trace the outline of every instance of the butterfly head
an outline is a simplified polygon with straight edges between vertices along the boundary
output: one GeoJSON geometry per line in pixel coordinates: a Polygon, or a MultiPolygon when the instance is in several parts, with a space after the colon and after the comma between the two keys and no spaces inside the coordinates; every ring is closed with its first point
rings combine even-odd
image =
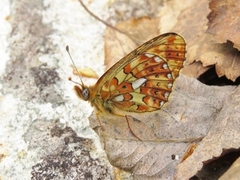
{"type": "Polygon", "coordinates": [[[88,101],[90,98],[90,92],[89,88],[83,85],[79,84],[80,86],[75,85],[74,88],[75,91],[78,97],[86,101],[88,101]]]}

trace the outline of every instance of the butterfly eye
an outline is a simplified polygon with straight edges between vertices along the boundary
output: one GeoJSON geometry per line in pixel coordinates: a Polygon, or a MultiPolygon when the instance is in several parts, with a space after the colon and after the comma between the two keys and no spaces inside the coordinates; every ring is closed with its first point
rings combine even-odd
{"type": "Polygon", "coordinates": [[[88,88],[84,88],[82,91],[82,96],[84,100],[89,100],[89,89],[88,88]]]}

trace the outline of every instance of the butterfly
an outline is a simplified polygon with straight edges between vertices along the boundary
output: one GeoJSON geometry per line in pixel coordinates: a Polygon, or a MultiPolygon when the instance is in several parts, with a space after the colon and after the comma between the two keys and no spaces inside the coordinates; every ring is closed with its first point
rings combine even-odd
{"type": "Polygon", "coordinates": [[[168,100],[172,90],[174,82],[179,75],[179,72],[183,66],[183,63],[185,59],[186,47],[185,40],[179,35],[175,33],[167,33],[158,36],[146,42],[120,60],[101,76],[95,85],[87,87],[81,82],[74,86],[76,93],[79,98],[89,102],[96,110],[98,115],[108,115],[106,114],[125,116],[129,113],[139,113],[155,111],[161,109],[168,100]]]}

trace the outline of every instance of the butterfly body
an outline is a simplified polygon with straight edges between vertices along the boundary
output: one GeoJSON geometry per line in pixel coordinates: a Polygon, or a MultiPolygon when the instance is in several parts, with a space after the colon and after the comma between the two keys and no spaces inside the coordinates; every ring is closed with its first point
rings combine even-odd
{"type": "Polygon", "coordinates": [[[185,59],[186,47],[186,43],[182,37],[175,33],[165,33],[167,34],[160,35],[145,43],[130,53],[115,64],[100,78],[94,86],[88,87],[82,84],[77,85],[74,88],[80,98],[90,102],[93,107],[97,110],[98,114],[104,114],[125,115],[129,113],[137,113],[148,112],[158,110],[168,101],[169,96],[172,91],[172,87],[175,80],[179,75],[179,72],[183,66],[183,63],[185,59]]]}

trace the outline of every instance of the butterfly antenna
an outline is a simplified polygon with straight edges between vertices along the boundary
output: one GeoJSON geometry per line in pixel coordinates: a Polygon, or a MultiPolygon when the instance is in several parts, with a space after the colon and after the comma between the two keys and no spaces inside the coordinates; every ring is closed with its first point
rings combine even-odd
{"type": "MultiPolygon", "coordinates": [[[[66,49],[66,50],[69,56],[76,71],[78,75],[81,82],[81,84],[79,85],[84,86],[84,84],[81,78],[81,76],[78,70],[77,69],[77,68],[72,58],[69,50],[69,46],[67,44],[66,49]]],[[[79,84],[79,83],[75,81],[74,82],[70,76],[68,79],[68,80],[73,82],[77,84],[79,84]]]]}

